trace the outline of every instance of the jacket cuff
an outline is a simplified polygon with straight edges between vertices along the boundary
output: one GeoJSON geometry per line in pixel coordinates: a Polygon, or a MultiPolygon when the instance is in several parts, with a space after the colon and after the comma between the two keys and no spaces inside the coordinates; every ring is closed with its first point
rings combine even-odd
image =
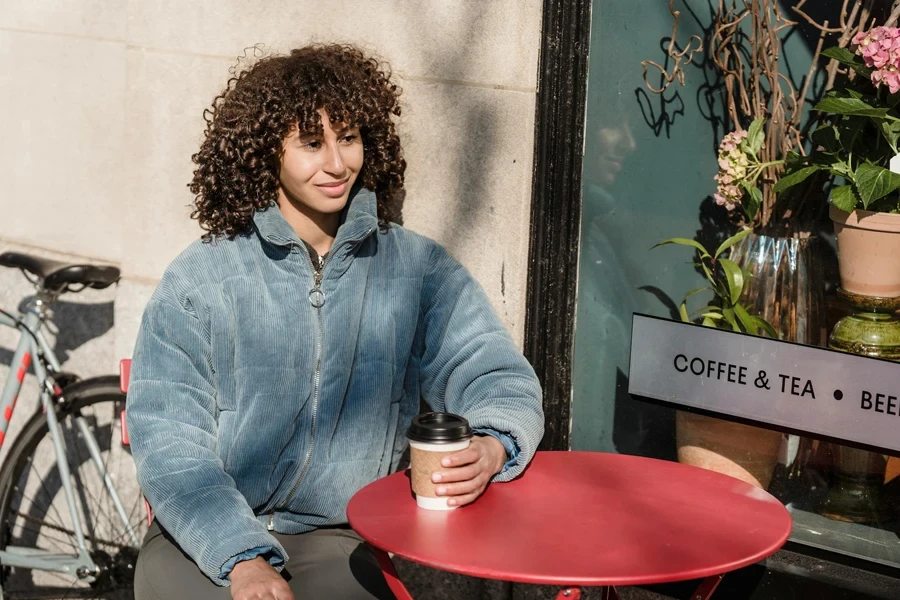
{"type": "Polygon", "coordinates": [[[489,435],[500,441],[506,451],[507,460],[503,467],[499,473],[504,473],[517,464],[517,460],[519,453],[518,445],[512,437],[506,434],[487,428],[474,428],[473,433],[481,435],[489,435]]]}
{"type": "Polygon", "coordinates": [[[259,546],[244,551],[230,558],[222,567],[219,574],[218,579],[224,582],[230,583],[230,573],[237,563],[256,558],[261,556],[265,558],[269,564],[279,571],[283,569],[285,560],[273,546],[259,546]]]}

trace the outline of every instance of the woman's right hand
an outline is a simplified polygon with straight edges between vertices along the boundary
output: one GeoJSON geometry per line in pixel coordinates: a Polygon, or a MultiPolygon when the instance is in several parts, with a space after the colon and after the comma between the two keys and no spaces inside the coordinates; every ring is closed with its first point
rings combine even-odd
{"type": "Polygon", "coordinates": [[[294,597],[286,581],[264,558],[258,557],[253,559],[239,562],[235,565],[230,574],[231,586],[231,593],[233,600],[294,600],[294,597]]]}

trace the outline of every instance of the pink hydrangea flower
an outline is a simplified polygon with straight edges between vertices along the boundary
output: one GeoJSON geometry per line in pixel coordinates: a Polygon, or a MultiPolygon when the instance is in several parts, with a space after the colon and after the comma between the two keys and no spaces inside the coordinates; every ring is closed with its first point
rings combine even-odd
{"type": "Polygon", "coordinates": [[[886,85],[892,95],[900,90],[900,28],[881,26],[857,34],[852,41],[856,48],[856,54],[862,57],[866,66],[873,69],[871,80],[877,86],[886,85]]]}
{"type": "Polygon", "coordinates": [[[750,159],[740,148],[740,144],[748,135],[745,130],[739,130],[726,135],[720,144],[718,158],[719,172],[714,178],[717,183],[717,190],[714,196],[716,203],[730,211],[734,210],[740,203],[744,193],[738,183],[747,176],[747,171],[750,164],[750,159]]]}

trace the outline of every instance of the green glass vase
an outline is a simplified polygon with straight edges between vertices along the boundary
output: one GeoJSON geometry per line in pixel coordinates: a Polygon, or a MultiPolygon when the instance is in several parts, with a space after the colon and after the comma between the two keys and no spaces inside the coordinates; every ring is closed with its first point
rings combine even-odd
{"type": "MultiPolygon", "coordinates": [[[[835,478],[822,507],[821,514],[832,519],[860,523],[877,523],[889,517],[883,496],[883,485],[886,460],[883,455],[845,446],[836,445],[834,453],[835,478]]],[[[835,327],[829,339],[829,347],[839,351],[896,361],[900,361],[900,319],[895,315],[900,306],[900,298],[879,298],[853,294],[840,289],[839,296],[853,307],[854,313],[841,319],[835,327]]]]}

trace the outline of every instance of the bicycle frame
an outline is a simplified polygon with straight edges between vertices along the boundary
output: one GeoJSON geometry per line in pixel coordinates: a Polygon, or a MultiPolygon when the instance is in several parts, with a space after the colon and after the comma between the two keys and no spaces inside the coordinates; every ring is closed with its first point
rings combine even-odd
{"type": "MultiPolygon", "coordinates": [[[[54,298],[40,291],[16,321],[0,313],[0,325],[20,330],[20,338],[13,357],[10,374],[0,394],[0,444],[3,443],[20,391],[29,367],[33,368],[40,387],[40,405],[46,414],[50,434],[54,445],[57,465],[70,515],[78,550],[78,555],[52,553],[34,548],[8,546],[0,549],[0,565],[59,572],[73,575],[85,581],[94,581],[99,569],[88,553],[84,532],[85,526],[79,514],[69,468],[65,444],[58,422],[55,399],[63,394],[51,375],[61,372],[59,360],[41,332],[49,315],[47,306],[54,298]]],[[[101,478],[127,533],[136,547],[140,544],[102,459],[99,444],[82,416],[78,415],[74,418],[78,431],[83,437],[88,447],[92,462],[101,478]]]]}

